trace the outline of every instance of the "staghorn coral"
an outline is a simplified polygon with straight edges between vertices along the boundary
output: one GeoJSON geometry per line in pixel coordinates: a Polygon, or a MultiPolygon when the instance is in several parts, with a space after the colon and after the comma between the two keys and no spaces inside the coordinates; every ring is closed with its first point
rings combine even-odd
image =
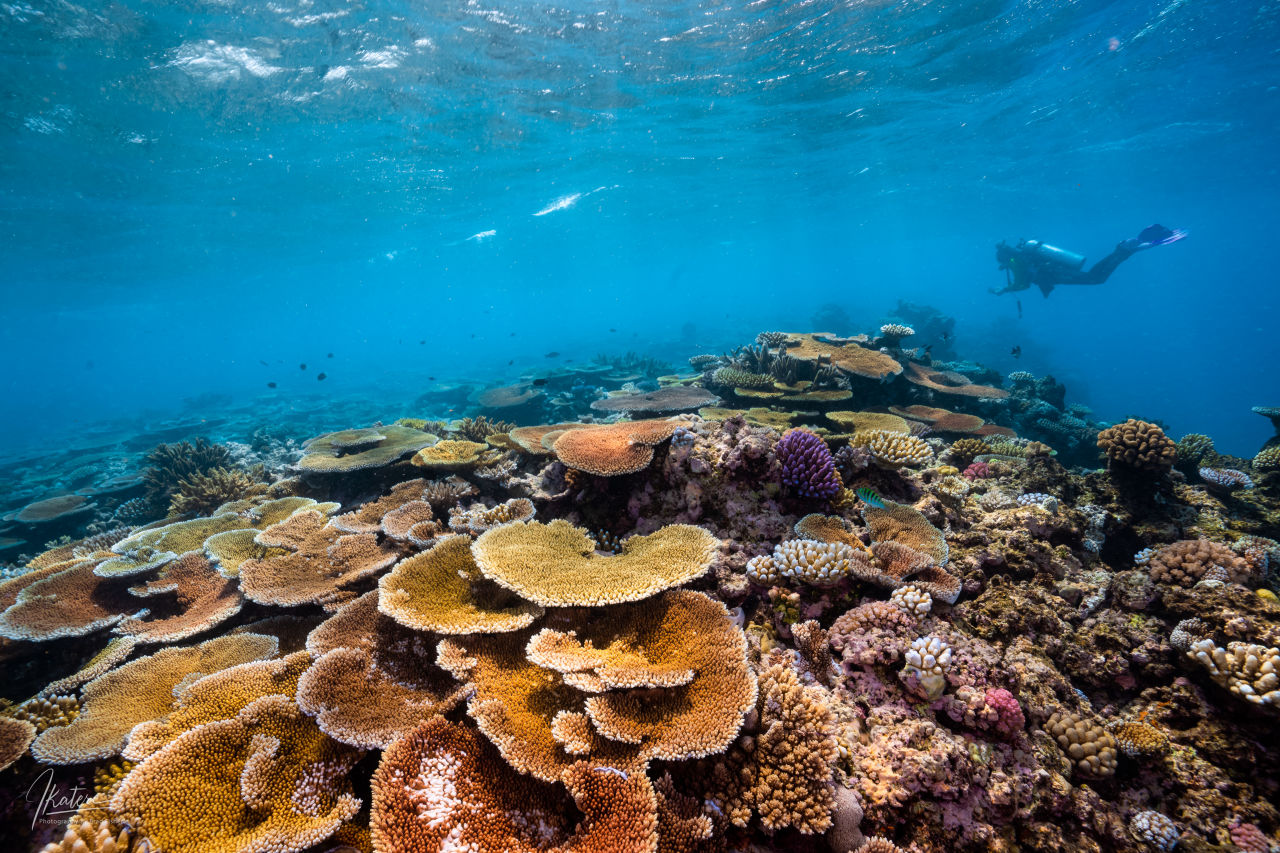
{"type": "Polygon", "coordinates": [[[268,485],[261,481],[266,472],[260,466],[251,472],[223,467],[217,467],[185,476],[173,485],[168,511],[171,516],[210,514],[225,502],[245,499],[266,493],[268,485]]]}
{"type": "Polygon", "coordinates": [[[781,482],[803,497],[829,500],[835,497],[842,487],[839,476],[835,470],[833,456],[823,440],[809,429],[797,428],[786,431],[774,449],[781,468],[781,482]]]}
{"type": "Polygon", "coordinates": [[[471,540],[468,536],[456,535],[441,540],[428,551],[402,561],[379,581],[378,610],[408,628],[447,634],[514,631],[528,626],[543,613],[542,607],[517,598],[482,576],[471,551],[471,540]]]}
{"type": "Polygon", "coordinates": [[[215,849],[226,851],[302,851],[326,839],[359,810],[360,800],[353,795],[347,773],[358,757],[357,751],[331,741],[284,695],[269,695],[251,702],[233,718],[204,724],[158,750],[135,768],[112,796],[109,806],[114,816],[129,825],[143,827],[149,841],[167,853],[193,853],[215,849]]]}
{"type": "Polygon", "coordinates": [[[610,477],[633,473],[647,468],[652,461],[655,446],[667,440],[681,424],[677,421],[655,420],[621,422],[588,429],[580,428],[567,430],[555,439],[552,449],[557,458],[568,467],[598,476],[610,477]]]}
{"type": "Polygon", "coordinates": [[[174,444],[159,444],[144,457],[148,467],[144,471],[142,477],[147,498],[151,503],[165,507],[183,480],[209,473],[214,469],[229,469],[234,468],[230,450],[225,446],[212,443],[204,437],[198,437],[194,443],[185,441],[174,444]]]}
{"type": "Polygon", "coordinates": [[[596,556],[595,543],[586,531],[558,518],[548,524],[537,522],[516,522],[490,529],[477,539],[471,548],[482,575],[539,605],[556,607],[636,601],[701,576],[709,569],[719,541],[704,529],[690,525],[668,525],[647,536],[632,536],[623,542],[621,552],[614,556],[596,556]]]}
{"type": "Polygon", "coordinates": [[[1252,570],[1246,560],[1225,546],[1204,539],[1194,540],[1184,540],[1165,546],[1149,559],[1147,566],[1148,573],[1152,580],[1158,583],[1188,587],[1193,586],[1215,567],[1225,572],[1227,580],[1238,584],[1250,577],[1252,570]]]}
{"type": "Polygon", "coordinates": [[[475,417],[464,417],[456,422],[453,429],[463,439],[474,442],[483,442],[492,435],[507,433],[516,428],[516,424],[500,420],[492,420],[483,415],[475,417]]]}
{"type": "Polygon", "coordinates": [[[276,551],[262,558],[252,558],[240,563],[240,587],[245,597],[255,602],[280,606],[295,606],[311,603],[331,603],[345,600],[347,595],[342,588],[372,574],[376,574],[395,562],[398,553],[387,543],[380,543],[375,533],[344,534],[330,525],[323,514],[314,510],[303,510],[259,533],[256,542],[276,551]]]}
{"type": "Polygon", "coordinates": [[[882,467],[893,469],[922,466],[931,460],[933,455],[932,449],[927,442],[915,436],[898,434],[880,430],[869,432],[865,445],[876,463],[882,467]]]}
{"type": "Polygon", "coordinates": [[[459,533],[468,533],[476,536],[493,527],[517,521],[528,521],[534,517],[535,511],[533,503],[525,498],[514,498],[492,507],[476,506],[464,511],[457,507],[450,513],[449,528],[459,533]]]}
{"type": "Polygon", "coordinates": [[[170,711],[174,689],[196,673],[209,674],[238,664],[269,657],[277,651],[276,638],[256,634],[244,633],[214,638],[197,646],[165,649],[150,656],[138,658],[91,681],[83,690],[80,712],[70,725],[48,729],[38,737],[32,747],[32,754],[40,762],[50,764],[74,764],[117,755],[123,747],[134,725],[164,716],[170,711]]]}
{"type": "Polygon", "coordinates": [[[644,776],[578,762],[566,769],[563,782],[584,817],[575,830],[568,825],[563,795],[553,787],[514,772],[484,739],[468,728],[438,718],[423,723],[384,752],[372,782],[373,797],[371,823],[374,853],[449,849],[474,853],[535,853],[653,853],[657,843],[657,808],[652,788],[644,776]]]}
{"type": "Polygon", "coordinates": [[[1117,744],[1115,738],[1095,719],[1060,710],[1054,712],[1045,724],[1044,729],[1057,743],[1065,755],[1070,759],[1075,770],[1086,778],[1101,778],[1113,775],[1117,764],[1117,744]]]}
{"type": "Polygon", "coordinates": [[[747,389],[772,390],[774,386],[774,378],[768,374],[756,373],[731,366],[719,367],[712,373],[710,379],[712,384],[728,388],[747,389]]]}
{"type": "Polygon", "coordinates": [[[1226,648],[1219,647],[1210,639],[1204,639],[1192,643],[1186,654],[1205,668],[1216,683],[1253,704],[1280,706],[1280,649],[1236,641],[1229,642],[1226,648]]]}
{"type": "Polygon", "coordinates": [[[1160,472],[1169,470],[1176,458],[1176,445],[1157,425],[1133,418],[1099,432],[1096,445],[1104,451],[1110,462],[1130,469],[1160,472]]]}

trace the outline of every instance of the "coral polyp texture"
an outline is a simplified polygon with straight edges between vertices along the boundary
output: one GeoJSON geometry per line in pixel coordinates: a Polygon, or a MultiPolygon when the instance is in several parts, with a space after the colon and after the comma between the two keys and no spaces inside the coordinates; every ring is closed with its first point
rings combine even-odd
{"type": "Polygon", "coordinates": [[[1108,428],[1098,433],[1097,444],[1111,462],[1125,467],[1150,471],[1162,471],[1170,469],[1177,457],[1177,444],[1167,437],[1160,427],[1151,423],[1135,419],[1130,419],[1122,423],[1108,428]]]}
{"type": "Polygon", "coordinates": [[[0,782],[12,795],[2,824],[9,849],[62,853],[341,851],[625,853],[1094,851],[1271,850],[1280,840],[1275,727],[1280,699],[1280,498],[1277,441],[1238,450],[1194,432],[1175,443],[1150,421],[1099,424],[1055,379],[950,359],[946,324],[903,305],[893,321],[850,334],[768,332],[720,355],[692,353],[689,372],[634,354],[571,363],[557,354],[489,386],[437,381],[408,408],[387,412],[341,407],[236,432],[166,433],[135,445],[132,469],[96,450],[0,470],[11,500],[3,515],[0,576],[0,782]],[[83,791],[61,814],[37,821],[24,791],[83,791]]]}

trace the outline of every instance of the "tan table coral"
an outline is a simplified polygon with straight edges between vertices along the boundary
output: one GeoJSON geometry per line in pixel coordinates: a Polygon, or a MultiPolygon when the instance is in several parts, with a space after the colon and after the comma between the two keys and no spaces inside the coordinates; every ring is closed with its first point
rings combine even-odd
{"type": "Polygon", "coordinates": [[[596,555],[596,544],[586,531],[558,518],[550,523],[518,522],[497,527],[482,534],[471,547],[477,564],[484,576],[540,605],[554,607],[611,604],[638,600],[701,576],[709,569],[720,542],[704,529],[685,524],[669,525],[651,534],[627,538],[619,554],[607,557],[596,555]]]}
{"type": "Polygon", "coordinates": [[[165,717],[172,709],[175,688],[197,674],[209,674],[238,664],[269,657],[276,652],[277,642],[274,637],[245,633],[214,638],[196,646],[164,649],[153,655],[136,659],[95,679],[83,688],[81,712],[69,726],[48,729],[33,744],[32,753],[38,761],[51,764],[75,764],[113,756],[121,751],[132,728],[140,723],[165,717]]]}
{"type": "Polygon", "coordinates": [[[347,774],[360,752],[330,740],[284,695],[268,695],[249,704],[233,718],[207,723],[166,745],[132,770],[111,799],[110,810],[117,818],[141,829],[154,846],[168,853],[233,853],[302,851],[330,837],[342,823],[356,815],[361,801],[353,795],[347,774]]]}
{"type": "Polygon", "coordinates": [[[637,472],[647,467],[653,459],[654,446],[670,438],[680,425],[680,421],[644,420],[640,421],[627,421],[586,429],[569,429],[556,439],[552,448],[558,459],[566,466],[598,476],[615,476],[637,472]]]}
{"type": "Polygon", "coordinates": [[[485,853],[654,853],[658,843],[656,805],[652,788],[645,776],[579,762],[568,767],[562,779],[583,817],[574,829],[566,821],[567,803],[557,788],[514,772],[485,740],[471,729],[438,718],[425,722],[385,752],[373,779],[372,838],[374,853],[395,853],[449,849],[485,853]]]}
{"type": "Polygon", "coordinates": [[[472,554],[470,537],[454,535],[440,541],[428,551],[402,561],[379,581],[378,610],[405,626],[416,630],[450,634],[503,632],[524,629],[543,613],[542,608],[530,602],[519,599],[482,576],[472,554]]]}

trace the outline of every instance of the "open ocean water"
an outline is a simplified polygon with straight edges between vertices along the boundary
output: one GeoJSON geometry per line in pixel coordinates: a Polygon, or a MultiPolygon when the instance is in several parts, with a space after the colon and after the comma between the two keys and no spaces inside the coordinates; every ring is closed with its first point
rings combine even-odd
{"type": "Polygon", "coordinates": [[[0,11],[0,183],[3,296],[3,449],[31,453],[106,419],[172,415],[182,398],[215,393],[245,404],[259,395],[358,397],[378,406],[412,400],[429,377],[493,381],[534,365],[551,349],[580,360],[630,350],[680,363],[692,352],[722,352],[766,328],[807,329],[820,305],[839,305],[851,320],[839,333],[874,331],[901,298],[955,317],[955,350],[996,369],[1051,373],[1104,421],[1141,413],[1182,432],[1207,432],[1232,453],[1251,454],[1271,430],[1249,407],[1275,403],[1277,167],[1280,6],[1266,2],[1168,2],[433,3],[429,9],[396,3],[6,3],[0,11]],[[1133,258],[1104,286],[1026,293],[998,298],[994,243],[1034,237],[1097,259],[1153,221],[1190,231],[1187,241],[1133,258]]]}

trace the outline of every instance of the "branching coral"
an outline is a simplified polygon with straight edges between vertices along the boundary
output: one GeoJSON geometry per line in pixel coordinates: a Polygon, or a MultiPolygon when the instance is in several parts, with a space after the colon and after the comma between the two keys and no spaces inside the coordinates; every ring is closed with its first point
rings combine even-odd
{"type": "Polygon", "coordinates": [[[1099,432],[1096,445],[1104,451],[1111,462],[1133,469],[1153,471],[1167,471],[1176,459],[1176,445],[1157,425],[1133,418],[1099,432]]]}
{"type": "Polygon", "coordinates": [[[1225,573],[1227,580],[1234,583],[1242,582],[1250,576],[1252,571],[1247,561],[1225,546],[1204,539],[1194,540],[1184,540],[1165,546],[1149,559],[1147,567],[1151,579],[1158,583],[1191,587],[1215,567],[1225,573]]]}
{"type": "Polygon", "coordinates": [[[1217,683],[1254,704],[1280,707],[1280,649],[1236,641],[1229,642],[1225,649],[1219,647],[1210,639],[1203,639],[1191,644],[1187,654],[1203,666],[1217,683]]]}
{"type": "Polygon", "coordinates": [[[933,455],[932,448],[923,440],[915,436],[893,433],[881,430],[876,430],[869,433],[866,437],[865,445],[875,461],[881,466],[892,469],[921,466],[931,460],[933,455]]]}
{"type": "Polygon", "coordinates": [[[264,494],[268,487],[262,480],[266,472],[259,466],[254,471],[248,472],[238,469],[218,467],[185,476],[173,486],[169,507],[169,515],[174,516],[189,514],[210,514],[225,502],[244,499],[264,494]]]}
{"type": "Polygon", "coordinates": [[[143,482],[149,500],[161,506],[166,505],[183,480],[207,473],[217,468],[226,469],[233,467],[230,450],[225,446],[209,442],[206,438],[200,437],[193,443],[185,441],[175,444],[160,444],[147,454],[145,460],[148,466],[143,473],[143,482]]]}
{"type": "Polygon", "coordinates": [[[799,428],[786,431],[774,449],[781,468],[781,481],[802,497],[829,500],[835,497],[842,487],[839,476],[835,470],[832,454],[822,439],[810,430],[799,428]]]}

